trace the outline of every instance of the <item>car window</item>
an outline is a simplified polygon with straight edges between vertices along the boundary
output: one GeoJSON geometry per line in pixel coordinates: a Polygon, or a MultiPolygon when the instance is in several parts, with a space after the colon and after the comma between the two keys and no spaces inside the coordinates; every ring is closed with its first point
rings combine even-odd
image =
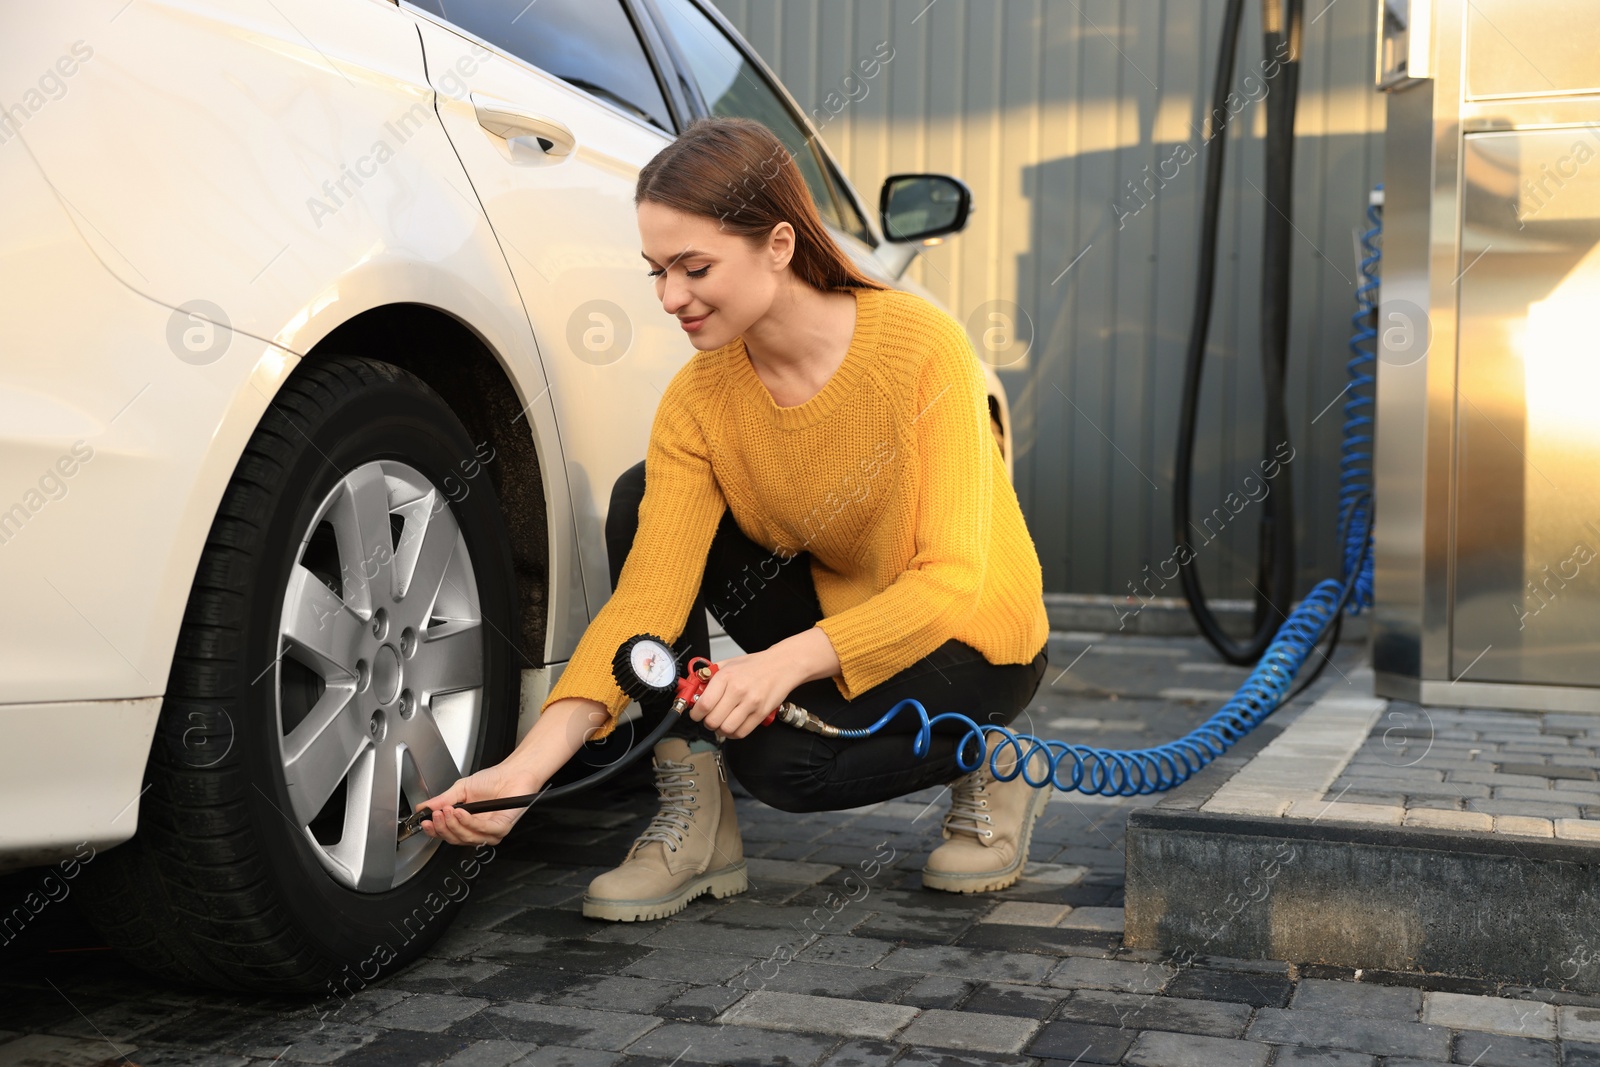
{"type": "Polygon", "coordinates": [[[842,176],[833,162],[824,156],[834,188],[841,218],[841,229],[848,232],[867,245],[876,247],[876,241],[858,210],[842,176]]]}
{"type": "Polygon", "coordinates": [[[414,5],[667,132],[673,132],[669,109],[644,47],[621,0],[443,0],[410,0],[414,5]]]}
{"type": "Polygon", "coordinates": [[[823,221],[843,230],[832,192],[804,129],[758,68],[748,62],[735,44],[689,0],[658,0],[658,5],[713,115],[751,118],[768,127],[788,149],[807,184],[823,221]]]}

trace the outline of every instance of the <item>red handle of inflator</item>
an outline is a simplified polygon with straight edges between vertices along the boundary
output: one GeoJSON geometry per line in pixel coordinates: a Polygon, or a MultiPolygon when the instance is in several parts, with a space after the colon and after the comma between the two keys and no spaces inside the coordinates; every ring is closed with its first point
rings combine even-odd
{"type": "MultiPolygon", "coordinates": [[[[694,657],[689,662],[687,675],[679,681],[678,698],[684,701],[686,708],[694,706],[709,680],[709,676],[715,674],[718,669],[716,664],[702,657],[694,657]],[[707,677],[702,678],[699,672],[702,666],[707,669],[707,677]]],[[[775,708],[762,720],[762,725],[769,725],[774,722],[779,709],[775,708]]]]}
{"type": "Polygon", "coordinates": [[[684,702],[685,710],[695,704],[709,680],[709,675],[714,675],[717,670],[717,665],[702,657],[695,657],[689,661],[687,674],[678,681],[677,699],[684,702]],[[702,677],[700,670],[706,669],[706,676],[702,677]]]}

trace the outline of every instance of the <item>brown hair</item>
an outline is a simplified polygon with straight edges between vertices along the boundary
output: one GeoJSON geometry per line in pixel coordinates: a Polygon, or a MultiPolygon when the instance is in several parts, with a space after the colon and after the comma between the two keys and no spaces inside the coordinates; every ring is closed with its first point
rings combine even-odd
{"type": "Polygon", "coordinates": [[[763,123],[739,116],[698,117],[641,169],[636,187],[635,206],[648,200],[689,214],[719,220],[719,227],[758,243],[766,241],[777,222],[788,221],[795,230],[795,250],[788,266],[803,280],[819,290],[847,288],[891,289],[861,272],[835,242],[823,224],[810,191],[786,146],[763,123]]]}

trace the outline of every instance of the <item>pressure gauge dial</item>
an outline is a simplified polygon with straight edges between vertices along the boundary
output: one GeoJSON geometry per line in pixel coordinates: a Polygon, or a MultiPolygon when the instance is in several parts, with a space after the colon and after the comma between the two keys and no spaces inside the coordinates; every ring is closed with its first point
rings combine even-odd
{"type": "Polygon", "coordinates": [[[678,675],[676,658],[670,646],[661,638],[648,634],[641,634],[628,639],[618,650],[613,661],[613,673],[619,687],[633,699],[640,700],[653,696],[674,696],[677,689],[678,675]]]}

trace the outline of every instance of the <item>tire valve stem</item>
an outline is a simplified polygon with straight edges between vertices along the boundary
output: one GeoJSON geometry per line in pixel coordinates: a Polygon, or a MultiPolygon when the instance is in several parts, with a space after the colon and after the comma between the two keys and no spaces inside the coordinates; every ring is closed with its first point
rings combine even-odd
{"type": "Polygon", "coordinates": [[[405,840],[420,831],[422,822],[432,816],[431,809],[425,807],[414,812],[399,822],[397,833],[397,843],[405,840]]]}

